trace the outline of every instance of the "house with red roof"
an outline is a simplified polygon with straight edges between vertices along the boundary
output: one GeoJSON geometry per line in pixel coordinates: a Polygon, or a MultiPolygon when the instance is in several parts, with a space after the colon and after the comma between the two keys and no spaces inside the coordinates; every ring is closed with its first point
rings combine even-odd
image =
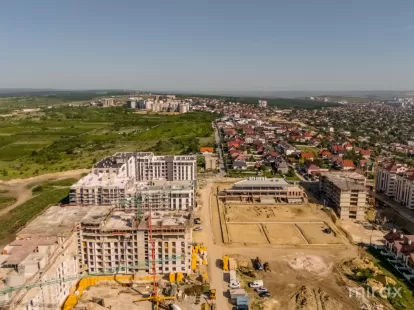
{"type": "Polygon", "coordinates": [[[312,152],[302,152],[301,155],[301,159],[306,160],[313,161],[315,156],[314,155],[312,152]]]}
{"type": "Polygon", "coordinates": [[[354,162],[351,160],[345,160],[347,159],[343,160],[342,161],[339,165],[339,168],[343,170],[354,170],[356,168],[354,162]]]}
{"type": "Polygon", "coordinates": [[[305,164],[305,169],[307,174],[315,174],[320,172],[320,167],[316,164],[313,162],[310,161],[305,164]]]}
{"type": "Polygon", "coordinates": [[[368,159],[371,157],[371,152],[372,151],[368,150],[361,149],[360,152],[360,154],[363,158],[368,159]]]}
{"type": "Polygon", "coordinates": [[[332,155],[332,153],[327,150],[324,150],[320,151],[319,155],[323,158],[330,158],[332,155]]]}

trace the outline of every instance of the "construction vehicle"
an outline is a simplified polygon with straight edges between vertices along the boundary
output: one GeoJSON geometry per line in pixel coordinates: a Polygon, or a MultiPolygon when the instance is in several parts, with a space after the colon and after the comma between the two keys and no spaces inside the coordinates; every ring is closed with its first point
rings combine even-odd
{"type": "Polygon", "coordinates": [[[263,270],[263,266],[261,261],[259,257],[257,257],[254,261],[254,268],[257,270],[263,270]]]}
{"type": "Polygon", "coordinates": [[[216,289],[210,289],[209,292],[209,299],[212,300],[216,300],[216,289]]]}
{"type": "Polygon", "coordinates": [[[222,267],[224,271],[228,271],[229,269],[229,258],[226,254],[224,257],[223,255],[223,261],[222,261],[223,263],[222,267]]]}

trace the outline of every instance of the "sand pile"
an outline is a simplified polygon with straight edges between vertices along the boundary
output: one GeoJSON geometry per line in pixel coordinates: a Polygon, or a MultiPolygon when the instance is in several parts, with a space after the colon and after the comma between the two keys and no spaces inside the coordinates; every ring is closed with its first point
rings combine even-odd
{"type": "Polygon", "coordinates": [[[311,288],[306,286],[302,286],[291,298],[289,302],[288,309],[303,310],[332,310],[349,309],[346,305],[342,305],[339,301],[332,297],[324,291],[319,288],[311,288]]]}
{"type": "Polygon", "coordinates": [[[329,266],[325,263],[321,257],[313,255],[302,255],[304,256],[299,256],[292,259],[288,262],[289,266],[294,269],[297,270],[305,270],[309,272],[322,273],[328,270],[329,270],[330,266],[329,266]]]}

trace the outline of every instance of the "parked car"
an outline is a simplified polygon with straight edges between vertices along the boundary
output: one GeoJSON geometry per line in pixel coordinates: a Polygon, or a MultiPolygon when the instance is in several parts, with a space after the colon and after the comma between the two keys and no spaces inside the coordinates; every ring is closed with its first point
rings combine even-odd
{"type": "Polygon", "coordinates": [[[259,296],[262,297],[270,297],[271,296],[269,292],[267,291],[265,292],[263,292],[259,293],[259,296]]]}
{"type": "Polygon", "coordinates": [[[197,231],[201,231],[202,229],[202,227],[200,226],[196,227],[192,230],[197,231]]]}
{"type": "Polygon", "coordinates": [[[255,280],[251,282],[249,282],[249,287],[254,288],[263,287],[263,280],[255,280]]]}
{"type": "Polygon", "coordinates": [[[269,291],[265,288],[263,287],[258,287],[254,289],[256,290],[255,291],[260,294],[260,293],[269,291]]]}
{"type": "Polygon", "coordinates": [[[201,224],[201,219],[199,218],[194,218],[194,224],[201,224]]]}
{"type": "Polygon", "coordinates": [[[325,228],[324,230],[323,228],[323,232],[327,234],[331,234],[332,232],[333,231],[329,228],[325,228]]]}

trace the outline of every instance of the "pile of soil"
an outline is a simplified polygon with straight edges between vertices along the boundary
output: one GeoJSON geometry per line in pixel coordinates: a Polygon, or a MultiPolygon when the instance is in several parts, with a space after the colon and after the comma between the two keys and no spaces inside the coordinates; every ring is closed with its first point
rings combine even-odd
{"type": "Polygon", "coordinates": [[[311,288],[306,286],[302,286],[297,292],[293,294],[290,300],[288,305],[288,309],[303,310],[339,310],[343,309],[345,310],[347,306],[344,305],[324,291],[319,288],[311,288]]]}
{"type": "Polygon", "coordinates": [[[329,270],[329,266],[325,263],[321,257],[313,255],[302,255],[304,256],[299,256],[294,258],[288,262],[289,266],[294,269],[297,270],[305,270],[309,272],[319,273],[323,273],[329,270]]]}

